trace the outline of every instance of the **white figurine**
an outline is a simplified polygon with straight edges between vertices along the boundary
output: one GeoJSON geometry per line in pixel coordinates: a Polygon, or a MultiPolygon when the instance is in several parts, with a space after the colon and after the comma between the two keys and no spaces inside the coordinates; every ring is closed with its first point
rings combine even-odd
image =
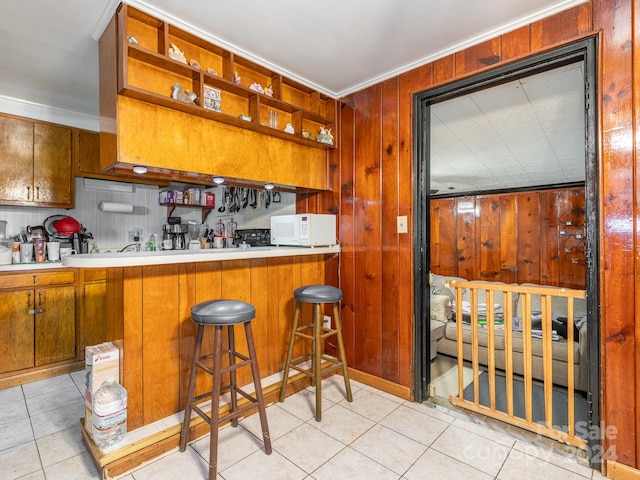
{"type": "Polygon", "coordinates": [[[249,86],[249,89],[259,92],[264,94],[265,92],[263,88],[259,83],[255,82],[249,86]]]}
{"type": "Polygon", "coordinates": [[[291,134],[294,134],[295,132],[295,130],[291,123],[287,123],[284,129],[284,132],[291,134]]]}
{"type": "Polygon", "coordinates": [[[184,52],[179,49],[174,43],[171,43],[171,45],[169,49],[169,57],[174,60],[187,64],[187,61],[185,57],[184,52]]]}

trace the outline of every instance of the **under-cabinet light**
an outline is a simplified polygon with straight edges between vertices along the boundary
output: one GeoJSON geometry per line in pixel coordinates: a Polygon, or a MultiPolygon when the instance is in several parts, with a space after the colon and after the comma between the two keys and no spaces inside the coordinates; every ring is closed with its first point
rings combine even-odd
{"type": "Polygon", "coordinates": [[[133,167],[133,172],[137,174],[146,174],[148,171],[147,167],[138,165],[133,167]]]}
{"type": "Polygon", "coordinates": [[[220,185],[224,183],[224,181],[225,181],[223,177],[215,177],[214,176],[213,181],[216,185],[220,185]]]}
{"type": "Polygon", "coordinates": [[[264,186],[264,187],[266,190],[270,190],[274,189],[275,185],[272,183],[266,183],[264,186]]]}

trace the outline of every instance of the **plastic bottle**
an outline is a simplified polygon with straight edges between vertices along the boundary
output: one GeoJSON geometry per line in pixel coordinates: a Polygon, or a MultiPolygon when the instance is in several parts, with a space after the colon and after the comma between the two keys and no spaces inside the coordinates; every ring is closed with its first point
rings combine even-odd
{"type": "Polygon", "coordinates": [[[119,444],[124,441],[127,429],[127,391],[112,377],[108,377],[105,381],[93,396],[93,430],[92,435],[95,442],[104,452],[111,451],[119,444]]]}

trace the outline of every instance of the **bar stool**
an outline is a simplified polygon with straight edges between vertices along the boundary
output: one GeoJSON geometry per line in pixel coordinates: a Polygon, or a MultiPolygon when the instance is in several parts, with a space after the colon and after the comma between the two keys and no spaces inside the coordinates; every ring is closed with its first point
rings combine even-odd
{"type": "Polygon", "coordinates": [[[341,368],[345,383],[347,401],[352,402],[352,396],[342,334],[342,329],[339,311],[339,304],[343,297],[342,291],[336,287],[320,284],[301,286],[294,291],[296,303],[292,329],[285,366],[279,401],[284,402],[290,367],[312,377],[312,383],[316,389],[316,407],[315,417],[316,421],[321,421],[321,384],[323,375],[330,372],[341,368]],[[322,340],[337,335],[339,355],[339,359],[323,354],[322,340]],[[312,351],[292,359],[296,337],[312,340],[312,351]],[[323,326],[323,316],[320,306],[325,303],[333,303],[333,317],[335,324],[335,328],[327,328],[323,326]],[[299,326],[301,307],[302,302],[313,304],[312,323],[299,326]],[[300,364],[311,357],[311,368],[300,367],[300,364]],[[328,362],[329,365],[322,368],[322,361],[328,362]],[[313,334],[303,332],[310,329],[313,334]]]}
{"type": "Polygon", "coordinates": [[[180,451],[184,452],[187,447],[192,409],[210,425],[210,443],[209,480],[216,480],[217,460],[218,430],[220,424],[228,419],[233,427],[238,426],[238,418],[251,410],[257,404],[266,454],[271,454],[272,450],[257,362],[254,341],[251,328],[251,321],[255,316],[255,307],[248,303],[236,300],[212,300],[195,305],[191,309],[192,320],[198,324],[194,351],[190,374],[185,414],[180,436],[180,451]],[[251,396],[236,385],[236,370],[250,365],[256,394],[251,396]],[[212,390],[195,397],[194,394],[198,367],[213,376],[212,390]],[[234,333],[234,326],[243,323],[248,347],[248,357],[235,350],[234,333]],[[201,356],[202,339],[205,326],[215,326],[213,354],[201,356]],[[231,405],[227,414],[220,417],[219,408],[220,394],[230,391],[231,405]],[[207,398],[211,398],[211,413],[209,416],[196,404],[207,398]],[[228,334],[228,350],[222,350],[222,330],[226,325],[228,334]],[[237,397],[238,393],[250,402],[246,405],[238,409],[237,397]],[[230,384],[221,386],[222,377],[224,373],[229,373],[230,384]],[[222,354],[228,354],[229,364],[226,368],[222,366],[222,354]],[[213,359],[213,368],[209,367],[202,362],[208,359],[213,359]],[[242,360],[236,364],[236,359],[242,360]]]}

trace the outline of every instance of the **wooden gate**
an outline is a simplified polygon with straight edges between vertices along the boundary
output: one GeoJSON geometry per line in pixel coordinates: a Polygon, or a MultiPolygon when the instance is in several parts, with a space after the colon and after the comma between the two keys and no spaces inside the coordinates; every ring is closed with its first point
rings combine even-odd
{"type": "Polygon", "coordinates": [[[512,285],[496,283],[451,281],[446,284],[455,290],[455,307],[458,356],[458,397],[449,397],[452,403],[462,407],[580,448],[586,448],[586,442],[576,434],[574,346],[578,339],[574,330],[575,299],[585,299],[585,291],[543,286],[512,285]],[[567,375],[560,383],[567,386],[566,432],[553,424],[553,395],[561,395],[554,388],[553,353],[554,337],[558,342],[558,336],[552,328],[560,321],[552,306],[563,306],[563,318],[567,318],[566,339],[566,349],[567,375]],[[539,382],[534,383],[532,360],[535,341],[537,350],[542,350],[544,420],[535,421],[533,413],[533,393],[539,382]],[[465,337],[468,341],[470,335],[471,361],[473,373],[473,399],[465,399],[463,375],[465,337]],[[481,364],[488,377],[488,402],[480,403],[480,384],[481,364]],[[524,405],[514,404],[514,380],[523,382],[524,392],[523,399],[524,405]],[[522,361],[514,364],[514,340],[522,343],[522,361]],[[496,390],[496,375],[505,375],[505,392],[496,390]],[[506,411],[498,410],[496,406],[499,394],[506,396],[506,411]],[[486,358],[480,359],[480,337],[486,345],[486,358]],[[514,415],[515,406],[524,411],[523,417],[514,415]],[[533,318],[540,323],[540,329],[532,327],[533,318]],[[496,341],[505,347],[496,349],[496,341]],[[497,354],[502,368],[497,368],[497,354]],[[540,311],[532,310],[533,303],[540,311]],[[469,300],[463,302],[463,296],[469,300]]]}

